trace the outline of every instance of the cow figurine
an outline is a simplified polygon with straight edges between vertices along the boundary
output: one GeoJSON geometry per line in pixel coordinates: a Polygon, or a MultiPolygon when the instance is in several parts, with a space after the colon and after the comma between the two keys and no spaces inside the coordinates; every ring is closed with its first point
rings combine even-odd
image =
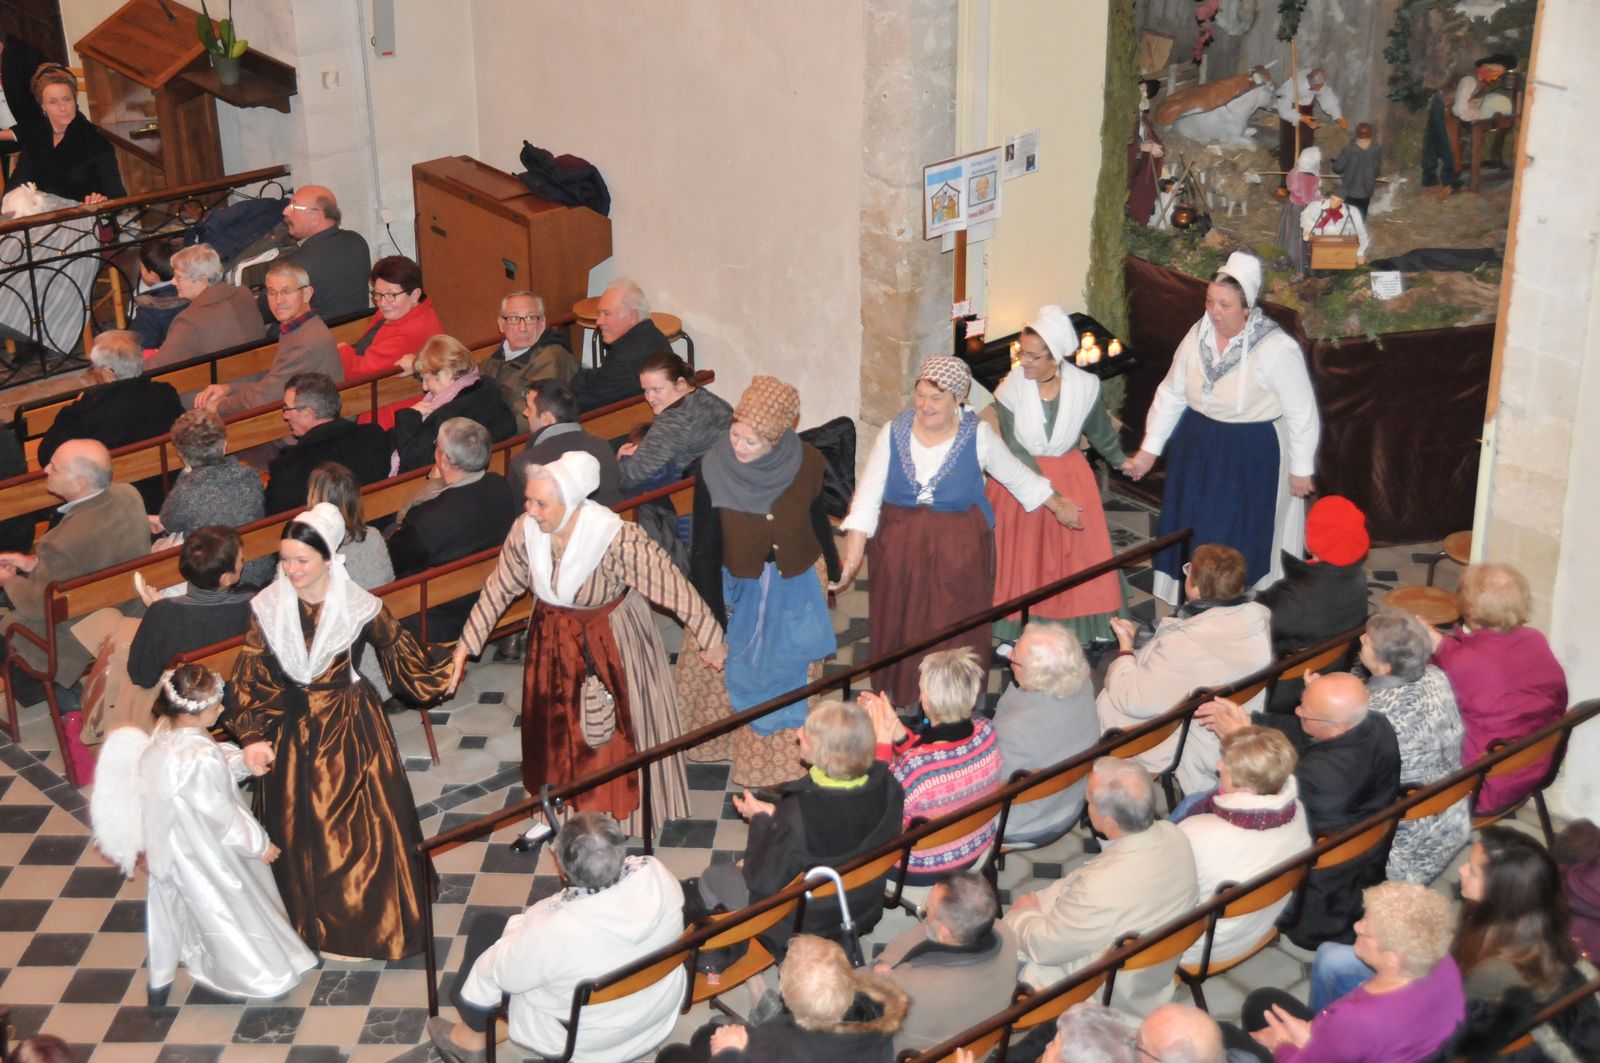
{"type": "Polygon", "coordinates": [[[1239,75],[1173,91],[1156,109],[1154,119],[1157,126],[1169,126],[1174,133],[1202,142],[1215,141],[1226,147],[1254,147],[1254,130],[1248,127],[1250,118],[1258,110],[1272,107],[1275,101],[1275,89],[1267,67],[1255,66],[1249,75],[1239,75]]]}

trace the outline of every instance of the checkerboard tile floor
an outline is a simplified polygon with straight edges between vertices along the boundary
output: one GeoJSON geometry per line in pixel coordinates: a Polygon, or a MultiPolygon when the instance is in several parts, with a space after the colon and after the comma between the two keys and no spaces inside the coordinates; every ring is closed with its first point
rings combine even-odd
{"type": "MultiPolygon", "coordinates": [[[[9,1010],[13,1038],[48,1031],[72,1043],[80,1059],[104,1063],[182,1063],[227,1060],[309,1063],[431,1058],[424,1031],[426,992],[421,956],[400,962],[326,963],[281,1000],[238,1002],[219,999],[180,973],[167,1009],[145,1008],[144,880],[126,880],[89,845],[85,796],[62,779],[60,754],[42,704],[23,709],[20,744],[0,740],[0,1004],[9,1010]]],[[[426,833],[432,835],[522,799],[515,709],[520,693],[520,664],[486,662],[472,668],[455,700],[431,713],[442,762],[431,764],[418,712],[391,716],[426,833]]],[[[452,973],[459,962],[467,928],[482,915],[515,912],[558,888],[547,854],[539,866],[505,848],[515,827],[439,855],[440,895],[434,909],[441,970],[452,973]]],[[[691,764],[691,818],[666,825],[655,850],[671,871],[686,878],[743,852],[746,828],[731,808],[726,765],[691,764]]],[[[1252,986],[1273,985],[1301,991],[1308,957],[1286,946],[1271,948],[1206,987],[1213,1012],[1227,1018],[1252,986]]],[[[1079,841],[1070,837],[1047,849],[1010,859],[1000,878],[1006,898],[1041,887],[1083,859],[1079,841]]],[[[835,616],[841,647],[834,669],[867,658],[865,578],[839,601],[835,616]]],[[[1375,549],[1370,572],[1375,599],[1397,583],[1422,583],[1421,563],[1437,546],[1375,549]]],[[[1106,505],[1116,549],[1148,540],[1153,513],[1141,502],[1112,497],[1106,505]]],[[[1148,596],[1148,573],[1132,575],[1130,606],[1147,620],[1165,608],[1148,596]]],[[[891,911],[867,941],[869,956],[909,925],[909,916],[891,911]]],[[[703,1005],[679,1022],[680,1040],[710,1016],[703,1005]]],[[[1440,566],[1439,585],[1454,586],[1454,565],[1440,566]]],[[[991,675],[991,697],[1003,687],[1004,673],[991,675]]],[[[515,1046],[505,1045],[505,1058],[520,1058],[515,1046]]],[[[663,621],[671,650],[678,639],[663,621]]]]}

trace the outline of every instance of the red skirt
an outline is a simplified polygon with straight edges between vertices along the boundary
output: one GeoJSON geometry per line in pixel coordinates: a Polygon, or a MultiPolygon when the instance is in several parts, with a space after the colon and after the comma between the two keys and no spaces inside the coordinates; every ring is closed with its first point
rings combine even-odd
{"type": "MultiPolygon", "coordinates": [[[[998,564],[992,603],[997,604],[1032,591],[1111,558],[1112,550],[1098,482],[1081,452],[1076,449],[1062,456],[1034,457],[1039,469],[1057,492],[1080,507],[1083,530],[1068,530],[1044,506],[1028,513],[1002,485],[990,479],[985,493],[995,513],[994,541],[998,564]]],[[[1114,571],[1031,606],[1031,618],[1060,620],[1118,612],[1123,603],[1119,576],[1114,571]]]]}
{"type": "MultiPolygon", "coordinates": [[[[524,785],[530,795],[536,795],[543,783],[561,784],[623,761],[636,751],[627,685],[618,646],[610,624],[610,612],[625,599],[621,597],[597,609],[562,608],[540,601],[534,608],[524,673],[523,766],[524,785]],[[586,636],[597,674],[615,700],[616,728],[611,738],[598,749],[591,748],[583,737],[580,689],[587,672],[581,646],[586,636]]],[[[574,803],[580,811],[603,811],[624,822],[639,805],[639,787],[636,774],[632,772],[578,796],[574,803]]]]}
{"type": "MultiPolygon", "coordinates": [[[[869,642],[873,655],[886,653],[992,606],[995,580],[994,535],[981,511],[975,506],[963,512],[941,512],[922,507],[913,509],[884,504],[878,529],[869,543],[869,642]]],[[[899,708],[916,701],[919,691],[918,670],[925,652],[971,646],[987,673],[992,653],[990,627],[987,623],[873,674],[874,685],[899,708]]]]}

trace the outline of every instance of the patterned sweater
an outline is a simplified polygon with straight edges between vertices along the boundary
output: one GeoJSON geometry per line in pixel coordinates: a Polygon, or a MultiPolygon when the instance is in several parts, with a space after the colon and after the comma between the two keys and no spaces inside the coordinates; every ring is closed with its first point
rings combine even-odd
{"type": "MultiPolygon", "coordinates": [[[[908,826],[914,818],[934,819],[995,793],[1002,786],[1002,761],[997,734],[988,719],[978,717],[971,721],[929,726],[894,748],[890,769],[905,791],[904,820],[908,826]]],[[[992,843],[999,822],[993,818],[981,828],[944,846],[913,853],[907,870],[910,875],[929,878],[969,867],[992,843]]],[[[886,759],[887,747],[879,746],[880,759],[886,759]]]]}

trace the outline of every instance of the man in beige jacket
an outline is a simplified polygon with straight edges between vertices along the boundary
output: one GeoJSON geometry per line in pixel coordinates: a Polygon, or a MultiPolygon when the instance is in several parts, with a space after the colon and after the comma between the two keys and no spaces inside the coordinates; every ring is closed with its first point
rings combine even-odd
{"type": "MultiPolygon", "coordinates": [[[[1089,822],[1108,839],[1102,852],[1039,892],[1021,896],[1013,902],[1004,921],[1016,939],[1022,963],[1021,981],[1035,988],[1045,988],[1095,961],[1124,934],[1150,932],[1194,907],[1197,902],[1197,873],[1189,841],[1175,825],[1156,818],[1156,793],[1150,774],[1136,762],[1103,756],[1094,766],[1086,792],[1089,822]]],[[[1172,998],[1174,961],[1120,974],[1115,981],[1112,1006],[1137,1020],[1172,998]]]]}

